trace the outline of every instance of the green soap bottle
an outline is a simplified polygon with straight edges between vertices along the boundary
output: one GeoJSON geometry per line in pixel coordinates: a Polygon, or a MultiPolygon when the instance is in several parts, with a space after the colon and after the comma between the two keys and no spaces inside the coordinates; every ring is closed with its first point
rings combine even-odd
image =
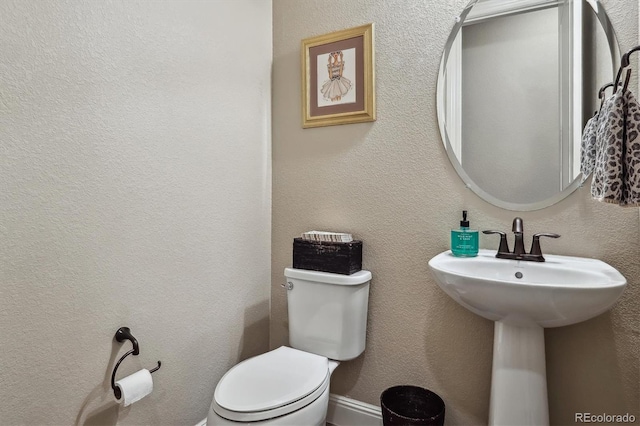
{"type": "Polygon", "coordinates": [[[466,209],[463,213],[463,219],[460,223],[460,229],[455,229],[451,230],[451,250],[453,255],[459,257],[474,257],[478,255],[479,243],[479,231],[469,229],[469,222],[467,219],[467,213],[466,209]]]}

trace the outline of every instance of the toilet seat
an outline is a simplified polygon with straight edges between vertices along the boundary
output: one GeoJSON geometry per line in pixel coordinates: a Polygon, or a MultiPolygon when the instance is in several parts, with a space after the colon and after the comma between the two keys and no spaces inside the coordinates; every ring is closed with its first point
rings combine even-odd
{"type": "Polygon", "coordinates": [[[279,348],[247,360],[235,366],[224,375],[216,387],[212,407],[217,414],[229,420],[247,422],[264,420],[288,414],[309,404],[319,397],[329,385],[330,375],[328,358],[283,346],[279,348]]]}

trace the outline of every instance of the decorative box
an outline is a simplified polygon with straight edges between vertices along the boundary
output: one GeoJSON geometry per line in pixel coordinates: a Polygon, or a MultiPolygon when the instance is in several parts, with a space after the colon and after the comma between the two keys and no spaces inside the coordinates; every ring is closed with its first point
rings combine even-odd
{"type": "Polygon", "coordinates": [[[349,242],[337,242],[315,241],[304,240],[301,238],[294,238],[293,247],[293,268],[311,270],[349,275],[362,270],[362,241],[356,240],[349,242]]]}

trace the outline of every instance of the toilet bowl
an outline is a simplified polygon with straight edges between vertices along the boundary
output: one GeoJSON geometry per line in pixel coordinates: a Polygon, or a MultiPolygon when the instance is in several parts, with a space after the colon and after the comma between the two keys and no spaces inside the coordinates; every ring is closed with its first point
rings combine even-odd
{"type": "Polygon", "coordinates": [[[247,360],[237,365],[227,372],[220,381],[216,389],[207,420],[207,425],[235,425],[241,424],[262,425],[324,425],[328,406],[330,375],[340,363],[321,356],[283,346],[264,354],[247,360]]]}
{"type": "Polygon", "coordinates": [[[286,268],[290,347],[282,346],[266,353],[246,360],[231,368],[218,382],[207,419],[207,426],[269,425],[312,426],[325,424],[329,398],[330,377],[341,361],[347,361],[360,355],[364,350],[366,338],[366,324],[370,276],[370,271],[360,271],[350,275],[345,275],[286,268]]]}

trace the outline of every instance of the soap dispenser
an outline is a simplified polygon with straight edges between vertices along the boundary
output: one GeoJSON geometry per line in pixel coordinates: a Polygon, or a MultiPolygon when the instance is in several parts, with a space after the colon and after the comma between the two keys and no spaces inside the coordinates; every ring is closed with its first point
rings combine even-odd
{"type": "Polygon", "coordinates": [[[460,228],[451,230],[451,251],[454,256],[463,257],[474,257],[478,255],[479,241],[479,231],[469,229],[469,222],[467,219],[467,213],[466,209],[463,213],[462,221],[460,221],[460,228]]]}

